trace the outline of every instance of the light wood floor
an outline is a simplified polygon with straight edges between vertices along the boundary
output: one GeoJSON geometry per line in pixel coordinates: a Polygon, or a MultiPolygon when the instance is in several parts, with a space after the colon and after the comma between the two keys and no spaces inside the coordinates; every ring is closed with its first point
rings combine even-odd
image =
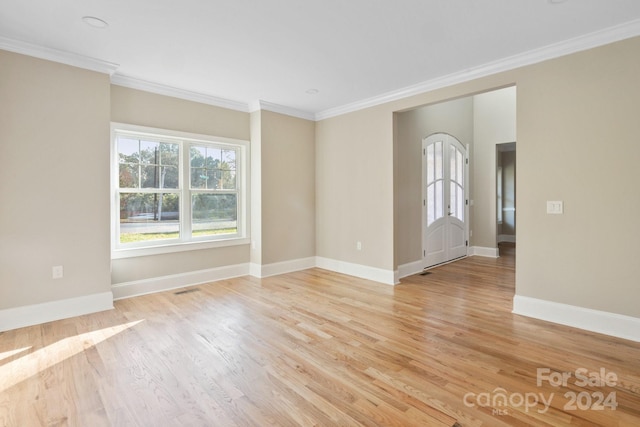
{"type": "Polygon", "coordinates": [[[118,301],[115,310],[2,333],[0,337],[0,426],[360,426],[509,426],[513,425],[560,426],[640,426],[640,344],[511,315],[514,286],[514,253],[496,260],[473,257],[401,280],[400,286],[392,287],[316,269],[264,279],[246,277],[193,287],[182,293],[168,292],[118,301]],[[579,386],[575,373],[578,368],[617,375],[611,386],[579,386]],[[565,386],[537,385],[537,368],[572,375],[565,386]],[[577,405],[597,405],[599,394],[615,397],[616,409],[571,410],[571,393],[576,393],[577,405]],[[536,395],[552,402],[545,414],[543,403],[527,408],[522,399],[534,404],[536,395]]]}

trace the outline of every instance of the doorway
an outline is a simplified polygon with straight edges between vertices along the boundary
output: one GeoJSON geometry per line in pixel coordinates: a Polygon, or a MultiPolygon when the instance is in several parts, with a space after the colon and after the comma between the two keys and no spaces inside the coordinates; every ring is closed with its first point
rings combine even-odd
{"type": "Polygon", "coordinates": [[[422,217],[423,253],[423,267],[427,268],[466,256],[468,244],[467,231],[468,204],[466,195],[468,163],[467,151],[460,141],[453,136],[445,133],[437,133],[424,138],[422,142],[422,175],[423,213],[422,217]]]}
{"type": "Polygon", "coordinates": [[[516,142],[496,144],[496,209],[497,215],[496,238],[499,248],[506,247],[514,247],[516,242],[516,142]]]}

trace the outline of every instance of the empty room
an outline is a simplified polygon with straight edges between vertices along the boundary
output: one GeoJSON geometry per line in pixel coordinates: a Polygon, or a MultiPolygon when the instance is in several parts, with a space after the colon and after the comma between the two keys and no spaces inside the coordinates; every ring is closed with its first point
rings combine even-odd
{"type": "Polygon", "coordinates": [[[0,9],[0,426],[640,426],[640,263],[638,259],[640,196],[640,2],[625,0],[336,1],[308,2],[290,0],[86,1],[5,0],[0,9]]]}

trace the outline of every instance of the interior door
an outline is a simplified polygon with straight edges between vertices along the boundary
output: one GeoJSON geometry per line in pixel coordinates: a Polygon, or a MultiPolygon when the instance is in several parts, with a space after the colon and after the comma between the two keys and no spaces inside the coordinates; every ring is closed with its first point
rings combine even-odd
{"type": "Polygon", "coordinates": [[[465,147],[453,136],[439,132],[423,139],[423,254],[424,268],[453,260],[467,255],[467,204],[465,183],[468,163],[465,147]]]}

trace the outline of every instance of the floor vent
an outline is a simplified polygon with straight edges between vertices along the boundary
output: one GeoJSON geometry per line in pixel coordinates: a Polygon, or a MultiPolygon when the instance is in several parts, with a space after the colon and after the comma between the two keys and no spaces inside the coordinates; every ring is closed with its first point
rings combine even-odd
{"type": "Polygon", "coordinates": [[[430,271],[424,271],[420,273],[418,273],[422,276],[429,275],[433,273],[430,271]]]}
{"type": "Polygon", "coordinates": [[[180,295],[195,292],[199,291],[199,289],[195,288],[193,289],[182,290],[180,291],[174,292],[174,295],[180,295]]]}

